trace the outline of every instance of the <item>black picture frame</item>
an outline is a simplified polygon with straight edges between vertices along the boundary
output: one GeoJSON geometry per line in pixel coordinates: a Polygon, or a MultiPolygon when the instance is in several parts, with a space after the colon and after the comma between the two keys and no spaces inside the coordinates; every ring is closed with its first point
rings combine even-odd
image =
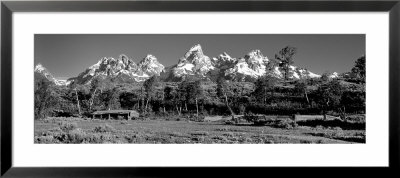
{"type": "MultiPolygon", "coordinates": [[[[293,1],[281,0],[279,1],[1,1],[1,8],[1,111],[1,175],[8,177],[103,177],[160,176],[160,177],[175,176],[181,172],[182,168],[141,168],[117,167],[97,168],[93,167],[87,168],[21,168],[12,166],[12,73],[11,69],[12,63],[12,24],[13,12],[100,12],[147,11],[178,12],[191,11],[213,12],[218,11],[234,12],[239,11],[273,11],[314,12],[318,11],[325,12],[389,12],[389,109],[389,163],[389,167],[343,169],[352,172],[350,175],[368,174],[375,171],[390,172],[394,173],[398,172],[400,156],[399,143],[400,127],[399,123],[400,115],[399,109],[400,95],[399,83],[400,79],[400,1],[396,0],[384,1],[376,0],[354,1],[329,1],[325,0],[311,1],[293,1]]],[[[197,176],[201,175],[208,176],[213,170],[225,175],[233,174],[237,176],[242,174],[246,175],[259,173],[266,174],[265,168],[222,168],[218,169],[212,168],[183,168],[183,172],[188,172],[197,176]]],[[[314,173],[308,168],[304,171],[300,171],[296,168],[288,168],[296,171],[283,170],[275,167],[278,171],[296,175],[305,171],[309,175],[314,173]]],[[[316,168],[328,171],[330,175],[342,175],[342,171],[334,171],[329,168],[316,168]]]]}

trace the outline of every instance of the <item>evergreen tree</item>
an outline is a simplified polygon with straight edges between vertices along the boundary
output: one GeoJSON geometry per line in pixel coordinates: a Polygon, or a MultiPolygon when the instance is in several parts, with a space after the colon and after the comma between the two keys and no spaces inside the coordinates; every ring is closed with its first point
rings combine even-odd
{"type": "Polygon", "coordinates": [[[35,115],[35,119],[42,119],[52,114],[52,112],[54,108],[58,103],[57,96],[52,87],[52,83],[45,78],[41,78],[43,79],[39,79],[39,81],[35,81],[34,91],[34,95],[35,99],[34,98],[35,115]]]}
{"type": "Polygon", "coordinates": [[[126,109],[133,109],[134,105],[135,107],[135,103],[137,100],[138,96],[134,93],[126,91],[122,92],[119,96],[119,99],[121,107],[121,108],[126,109]]]}
{"type": "Polygon", "coordinates": [[[179,106],[180,101],[179,96],[179,92],[178,94],[177,90],[172,87],[168,86],[167,85],[164,89],[164,102],[170,105],[174,106],[179,116],[180,114],[181,116],[181,108],[179,106]]]}
{"type": "Polygon", "coordinates": [[[325,72],[321,75],[320,80],[323,82],[328,82],[329,80],[329,75],[330,75],[328,71],[325,72]]]}
{"type": "Polygon", "coordinates": [[[116,87],[112,88],[111,88],[104,91],[102,97],[103,95],[102,100],[103,100],[105,105],[105,109],[110,110],[119,109],[121,108],[119,99],[120,100],[118,88],[116,87]]]}
{"type": "Polygon", "coordinates": [[[269,75],[264,75],[266,76],[259,77],[256,82],[255,85],[255,92],[254,90],[253,95],[259,102],[260,100],[263,104],[267,104],[267,100],[269,93],[272,97],[273,93],[274,87],[277,81],[278,80],[274,77],[269,75]]]}
{"type": "Polygon", "coordinates": [[[283,71],[285,83],[289,79],[291,75],[290,70],[290,64],[291,66],[294,62],[293,61],[293,56],[296,54],[297,50],[295,47],[287,46],[286,47],[280,50],[278,54],[275,55],[275,58],[280,61],[280,63],[279,65],[283,71]]]}
{"type": "Polygon", "coordinates": [[[361,80],[361,81],[365,83],[366,69],[365,64],[366,66],[366,57],[364,56],[362,56],[356,60],[355,63],[354,67],[351,69],[352,73],[356,76],[356,78],[361,80]]]}
{"type": "Polygon", "coordinates": [[[333,109],[337,107],[340,104],[341,98],[345,88],[341,85],[339,80],[333,80],[329,82],[321,85],[317,89],[315,98],[316,100],[322,107],[324,118],[325,120],[326,118],[326,113],[328,109],[333,109]]]}
{"type": "Polygon", "coordinates": [[[308,91],[307,89],[308,85],[307,80],[298,80],[297,82],[296,80],[295,87],[295,92],[297,92],[299,94],[304,95],[304,96],[306,99],[308,105],[310,102],[308,96],[308,91]]]}

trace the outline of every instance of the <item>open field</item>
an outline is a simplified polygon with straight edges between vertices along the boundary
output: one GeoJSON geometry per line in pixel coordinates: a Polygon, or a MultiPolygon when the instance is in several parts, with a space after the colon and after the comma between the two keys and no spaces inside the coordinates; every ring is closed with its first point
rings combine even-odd
{"type": "MultiPolygon", "coordinates": [[[[347,128],[340,128],[341,125],[331,121],[331,123],[337,124],[332,127],[324,125],[324,121],[318,121],[298,123],[298,126],[291,128],[278,128],[274,126],[255,126],[249,123],[243,123],[236,125],[227,125],[225,121],[205,122],[196,122],[184,120],[163,120],[159,119],[155,120],[94,120],[78,118],[49,118],[45,120],[35,120],[35,143],[164,143],[202,143],[206,144],[221,143],[259,144],[288,143],[365,143],[365,128],[350,127],[358,130],[351,130],[347,128]]],[[[352,124],[347,122],[345,125],[352,124]]]]}

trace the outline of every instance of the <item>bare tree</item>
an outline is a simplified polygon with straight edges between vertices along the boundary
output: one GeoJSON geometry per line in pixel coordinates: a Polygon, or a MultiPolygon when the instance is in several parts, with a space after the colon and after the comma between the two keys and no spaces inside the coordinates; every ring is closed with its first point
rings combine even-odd
{"type": "Polygon", "coordinates": [[[235,120],[236,123],[237,121],[235,119],[235,114],[233,110],[231,108],[228,99],[228,92],[226,80],[223,79],[223,77],[219,77],[217,80],[217,96],[222,97],[224,98],[226,107],[227,107],[231,115],[233,120],[235,120]]]}
{"type": "Polygon", "coordinates": [[[145,110],[147,110],[149,101],[154,97],[155,93],[155,86],[158,84],[159,80],[157,76],[155,75],[153,76],[144,82],[143,86],[144,86],[146,93],[147,97],[146,95],[147,100],[146,101],[145,110]]]}

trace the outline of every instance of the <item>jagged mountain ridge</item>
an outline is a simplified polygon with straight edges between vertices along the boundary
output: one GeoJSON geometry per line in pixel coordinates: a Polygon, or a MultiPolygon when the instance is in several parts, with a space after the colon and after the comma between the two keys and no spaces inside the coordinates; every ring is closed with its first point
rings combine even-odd
{"type": "Polygon", "coordinates": [[[95,64],[91,66],[81,73],[76,77],[68,79],[69,82],[80,84],[86,84],[90,83],[92,79],[97,78],[103,79],[108,77],[119,78],[127,78],[133,81],[139,82],[144,81],[154,75],[158,75],[164,70],[164,66],[160,63],[158,61],[156,57],[150,54],[149,54],[144,58],[136,64],[133,59],[123,54],[121,54],[117,59],[110,57],[104,57],[95,64]]]}
{"type": "MultiPolygon", "coordinates": [[[[182,80],[188,76],[206,77],[206,74],[227,77],[225,78],[240,81],[244,81],[246,77],[257,78],[266,74],[266,69],[267,67],[271,68],[270,63],[277,62],[274,60],[269,60],[268,57],[264,56],[261,51],[257,49],[251,51],[243,57],[238,59],[232,58],[229,54],[225,52],[211,59],[203,53],[202,47],[198,44],[189,49],[182,58],[180,58],[177,65],[172,67],[172,72],[168,73],[167,80],[176,81],[182,80]]],[[[305,69],[302,69],[295,66],[290,66],[290,71],[292,74],[290,78],[301,79],[299,78],[309,77],[311,78],[320,77],[320,75],[311,72],[305,69]]],[[[283,74],[279,67],[276,65],[269,70],[272,75],[279,78],[283,78],[283,74]]]]}
{"type": "MultiPolygon", "coordinates": [[[[257,49],[251,51],[243,57],[238,58],[234,58],[225,52],[216,57],[211,58],[204,54],[204,52],[200,44],[192,46],[179,60],[177,64],[169,67],[165,67],[159,62],[155,56],[149,54],[136,64],[132,58],[122,54],[116,59],[112,57],[103,57],[95,64],[89,67],[77,76],[66,80],[56,80],[46,69],[45,76],[52,76],[47,78],[58,85],[68,85],[72,83],[81,84],[89,84],[95,78],[105,79],[108,78],[120,78],[124,81],[142,82],[154,75],[161,76],[162,80],[167,82],[172,81],[181,81],[190,76],[211,80],[221,76],[231,80],[240,81],[244,81],[248,78],[257,78],[266,74],[272,75],[278,78],[283,78],[283,71],[278,67],[279,61],[264,56],[261,51],[257,49]]],[[[295,66],[290,66],[291,78],[298,79],[306,77],[313,78],[317,78],[322,76],[295,66]]],[[[34,71],[42,71],[43,66],[39,64],[34,71]]],[[[337,77],[337,73],[333,73],[330,77],[337,77]]]]}

